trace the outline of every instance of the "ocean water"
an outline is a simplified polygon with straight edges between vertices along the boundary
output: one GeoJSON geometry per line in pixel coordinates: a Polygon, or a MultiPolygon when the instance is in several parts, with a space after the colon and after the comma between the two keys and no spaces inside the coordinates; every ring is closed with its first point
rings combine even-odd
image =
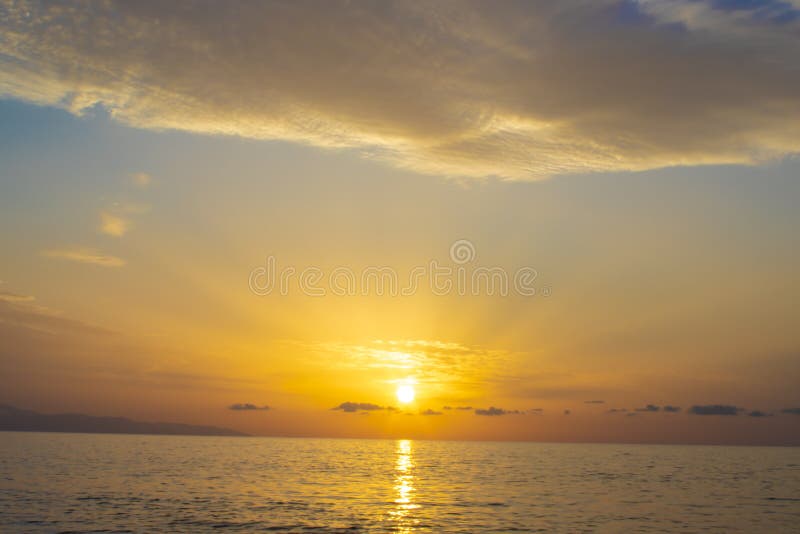
{"type": "Polygon", "coordinates": [[[800,532],[800,448],[556,444],[363,440],[107,435],[0,432],[0,532],[200,532],[216,530],[299,532],[708,532],[800,532]]]}

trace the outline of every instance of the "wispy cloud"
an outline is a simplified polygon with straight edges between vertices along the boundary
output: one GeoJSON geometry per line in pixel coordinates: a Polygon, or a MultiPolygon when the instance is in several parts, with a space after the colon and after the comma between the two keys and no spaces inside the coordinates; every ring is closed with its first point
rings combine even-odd
{"type": "Polygon", "coordinates": [[[115,215],[107,211],[100,212],[100,220],[99,231],[104,234],[116,237],[120,237],[126,234],[130,228],[131,222],[127,219],[117,215],[115,215]]]}
{"type": "Polygon", "coordinates": [[[434,409],[427,409],[423,411],[420,411],[420,415],[427,416],[438,416],[443,415],[443,412],[432,410],[434,409]]]}
{"type": "Polygon", "coordinates": [[[436,387],[457,384],[462,393],[467,390],[478,390],[485,387],[488,382],[501,374],[505,363],[513,357],[514,353],[505,350],[466,345],[448,341],[411,339],[407,340],[376,340],[364,344],[292,342],[301,346],[332,367],[356,371],[371,370],[413,376],[416,383],[427,386],[436,387]]]}
{"type": "Polygon", "coordinates": [[[130,175],[131,180],[136,187],[145,188],[149,187],[152,182],[152,175],[142,172],[138,172],[130,175]]]}
{"type": "Polygon", "coordinates": [[[74,262],[94,265],[104,267],[121,267],[126,264],[125,260],[118,257],[101,252],[94,249],[86,248],[67,248],[65,249],[55,249],[42,251],[42,255],[46,257],[74,262]]]}
{"type": "Polygon", "coordinates": [[[15,294],[10,292],[0,291],[0,302],[13,303],[11,304],[20,303],[28,303],[34,301],[35,297],[28,295],[15,294]]]}
{"type": "Polygon", "coordinates": [[[648,169],[663,166],[720,163],[752,163],[798,151],[796,124],[800,116],[797,5],[785,3],[782,17],[767,15],[749,5],[735,11],[714,0],[636,1],[623,3],[635,15],[622,19],[619,0],[536,2],[395,3],[388,9],[381,4],[344,2],[230,2],[175,9],[164,3],[116,2],[59,4],[22,0],[3,3],[0,21],[0,93],[37,103],[60,106],[77,114],[98,103],[110,109],[115,119],[139,127],[290,140],[326,147],[352,147],[368,156],[424,172],[473,176],[495,175],[527,179],[574,172],[648,169]],[[197,50],[203,50],[203,61],[196,61],[197,50]]]}

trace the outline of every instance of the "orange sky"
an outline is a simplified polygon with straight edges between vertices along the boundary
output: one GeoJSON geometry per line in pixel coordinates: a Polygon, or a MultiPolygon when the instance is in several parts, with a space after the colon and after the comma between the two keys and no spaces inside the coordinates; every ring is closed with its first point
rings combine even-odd
{"type": "Polygon", "coordinates": [[[48,6],[3,3],[0,86],[0,402],[47,412],[67,411],[225,426],[256,434],[415,438],[800,444],[800,346],[798,314],[797,181],[798,56],[788,27],[694,3],[690,12],[640,1],[635,18],[604,1],[590,5],[463,7],[464,17],[443,4],[423,9],[412,2],[390,10],[255,4],[223,14],[235,30],[219,30],[217,7],[189,12],[141,4],[48,6]],[[415,402],[401,406],[395,393],[400,383],[414,384],[415,402]],[[268,294],[252,284],[262,282],[273,257],[276,285],[268,294]],[[270,410],[230,410],[234,404],[268,405],[270,410]],[[376,409],[334,410],[346,401],[376,409]]]}

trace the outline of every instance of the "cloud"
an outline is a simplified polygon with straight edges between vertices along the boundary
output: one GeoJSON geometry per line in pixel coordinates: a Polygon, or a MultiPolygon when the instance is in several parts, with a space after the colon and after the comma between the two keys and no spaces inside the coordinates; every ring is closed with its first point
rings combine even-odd
{"type": "Polygon", "coordinates": [[[603,404],[606,402],[603,400],[588,400],[584,401],[584,404],[603,404]]]}
{"type": "Polygon", "coordinates": [[[228,407],[229,410],[238,411],[266,411],[272,409],[266,405],[260,406],[250,403],[235,403],[228,407]]]}
{"type": "Polygon", "coordinates": [[[781,10],[731,9],[716,0],[616,0],[541,2],[400,2],[396,3],[292,2],[158,3],[154,2],[60,3],[1,0],[0,5],[0,94],[39,104],[58,106],[78,114],[96,105],[104,106],[115,120],[137,127],[295,141],[322,147],[349,147],[366,157],[427,173],[533,179],[562,173],[651,169],[665,166],[719,163],[752,163],[796,152],[800,147],[795,128],[800,115],[800,47],[796,4],[784,3],[781,10]]]}
{"type": "Polygon", "coordinates": [[[565,415],[571,415],[571,410],[567,409],[565,409],[563,413],[565,415]]]}
{"type": "Polygon", "coordinates": [[[452,410],[469,411],[474,409],[470,406],[458,406],[454,407],[450,406],[443,406],[442,410],[452,410]]]}
{"type": "Polygon", "coordinates": [[[635,408],[636,413],[637,412],[657,412],[661,409],[658,405],[649,404],[642,408],[635,408]]]}
{"type": "Polygon", "coordinates": [[[608,413],[624,413],[628,411],[626,408],[612,408],[608,410],[608,413]]]}
{"type": "Polygon", "coordinates": [[[100,222],[99,231],[104,234],[116,237],[122,237],[129,229],[131,224],[128,219],[113,214],[106,211],[100,212],[100,222]]]}
{"type": "Polygon", "coordinates": [[[34,301],[35,297],[27,295],[16,294],[10,292],[0,291],[0,302],[10,303],[11,304],[24,303],[28,303],[34,301]]]}
{"type": "Polygon", "coordinates": [[[99,266],[104,267],[121,267],[126,264],[125,260],[90,248],[69,248],[67,249],[55,249],[42,251],[42,255],[46,257],[99,266]]]}
{"type": "Polygon", "coordinates": [[[335,407],[331,410],[339,410],[343,411],[347,413],[352,413],[360,411],[370,411],[383,410],[383,407],[375,404],[370,403],[358,402],[354,402],[346,401],[335,407]]]}
{"type": "Polygon", "coordinates": [[[730,405],[694,405],[689,410],[689,414],[700,415],[715,415],[734,416],[745,409],[730,405]]]}
{"type": "Polygon", "coordinates": [[[750,417],[768,417],[772,415],[773,414],[766,413],[759,410],[754,410],[746,414],[750,417]]]}
{"type": "Polygon", "coordinates": [[[681,408],[677,406],[667,405],[663,406],[663,412],[673,413],[681,412],[681,408]]]}
{"type": "Polygon", "coordinates": [[[501,408],[493,407],[495,406],[491,406],[486,409],[475,409],[474,411],[475,415],[484,416],[500,416],[507,415],[511,413],[517,413],[515,412],[511,412],[501,408]]]}
{"type": "Polygon", "coordinates": [[[431,409],[427,409],[425,410],[420,412],[420,415],[429,416],[438,416],[443,415],[443,412],[435,411],[431,409]]]}
{"type": "MultiPolygon", "coordinates": [[[[335,369],[341,369],[356,373],[376,371],[413,375],[416,383],[423,387],[439,388],[443,384],[460,383],[463,398],[477,398],[486,384],[503,376],[508,363],[515,353],[505,350],[474,346],[439,340],[407,339],[378,339],[364,344],[289,342],[295,346],[299,346],[335,369]]],[[[456,409],[472,410],[467,405],[456,409]]]]}
{"type": "Polygon", "coordinates": [[[134,185],[141,188],[147,188],[152,182],[152,178],[149,174],[142,172],[138,172],[130,175],[130,177],[134,185]]]}
{"type": "Polygon", "coordinates": [[[800,408],[786,408],[781,410],[781,413],[796,415],[800,415],[800,408]]]}

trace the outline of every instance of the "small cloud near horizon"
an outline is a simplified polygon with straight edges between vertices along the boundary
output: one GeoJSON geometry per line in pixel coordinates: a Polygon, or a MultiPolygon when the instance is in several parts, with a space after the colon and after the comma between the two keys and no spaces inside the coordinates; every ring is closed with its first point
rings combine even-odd
{"type": "Polygon", "coordinates": [[[605,401],[603,400],[588,400],[584,401],[584,404],[605,404],[605,401]]]}
{"type": "Polygon", "coordinates": [[[796,415],[800,415],[800,408],[786,408],[781,410],[781,413],[796,415]]]}
{"type": "Polygon", "coordinates": [[[644,407],[635,409],[636,412],[656,412],[660,411],[660,407],[656,405],[650,404],[648,404],[644,407]]]}
{"type": "Polygon", "coordinates": [[[229,406],[228,405],[228,409],[234,411],[265,411],[273,409],[266,405],[260,406],[250,403],[236,403],[229,406]]]}
{"type": "MultiPolygon", "coordinates": [[[[385,408],[377,404],[362,402],[358,402],[346,401],[331,409],[335,411],[342,411],[346,413],[353,413],[361,411],[373,411],[382,410],[385,408]]],[[[388,407],[389,411],[393,411],[397,408],[388,407]]]]}
{"type": "Polygon", "coordinates": [[[689,409],[689,413],[695,415],[712,415],[735,416],[745,409],[731,405],[694,405],[689,409]]]}
{"type": "Polygon", "coordinates": [[[490,406],[489,408],[483,409],[475,409],[474,412],[475,415],[484,416],[500,416],[518,413],[518,411],[509,411],[498,407],[490,406]]]}
{"type": "Polygon", "coordinates": [[[431,409],[427,409],[425,410],[420,412],[420,415],[427,416],[438,416],[443,415],[443,412],[435,411],[431,409]]]}

